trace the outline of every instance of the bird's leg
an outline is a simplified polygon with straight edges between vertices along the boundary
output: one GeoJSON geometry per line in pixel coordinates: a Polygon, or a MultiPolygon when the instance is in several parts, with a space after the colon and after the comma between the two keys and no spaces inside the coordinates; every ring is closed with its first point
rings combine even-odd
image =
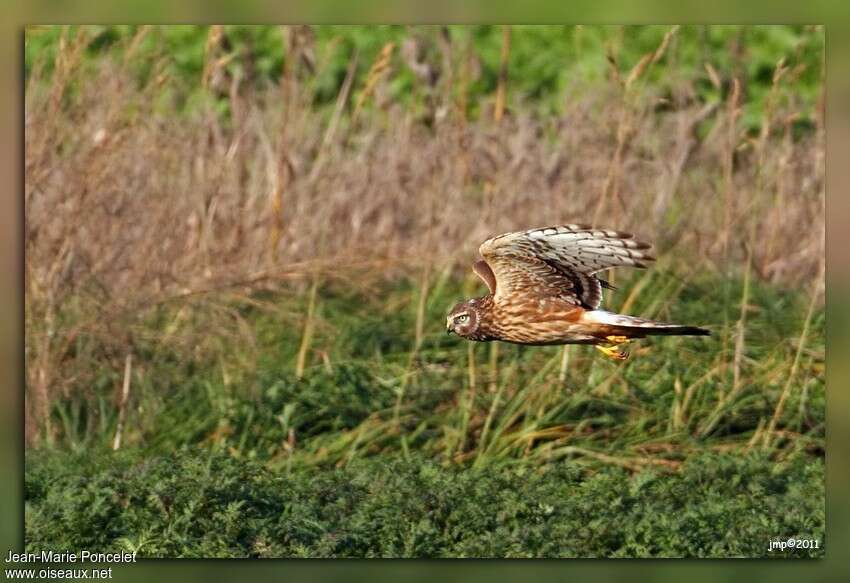
{"type": "Polygon", "coordinates": [[[607,346],[599,345],[594,346],[604,354],[609,357],[619,360],[625,360],[628,356],[627,354],[619,350],[618,349],[619,345],[629,343],[630,339],[625,336],[617,336],[613,335],[606,337],[606,341],[609,343],[607,346]]]}
{"type": "Polygon", "coordinates": [[[600,351],[607,356],[614,359],[621,360],[625,360],[628,355],[616,349],[616,346],[611,346],[595,345],[595,348],[600,351]]]}

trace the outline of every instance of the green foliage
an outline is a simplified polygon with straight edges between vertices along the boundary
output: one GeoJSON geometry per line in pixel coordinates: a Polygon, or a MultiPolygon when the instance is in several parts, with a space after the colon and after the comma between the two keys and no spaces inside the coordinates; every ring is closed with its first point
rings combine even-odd
{"type": "MultiPolygon", "coordinates": [[[[680,27],[661,63],[647,69],[641,83],[662,99],[682,91],[682,85],[692,83],[701,101],[723,99],[728,93],[732,76],[740,79],[744,93],[744,125],[753,130],[759,127],[778,63],[783,60],[795,78],[793,91],[782,91],[781,100],[793,99],[803,124],[814,114],[822,79],[824,36],[822,28],[801,26],[688,26],[680,27]],[[724,83],[722,88],[714,87],[705,65],[713,67],[724,83]]],[[[509,90],[515,100],[534,103],[548,110],[558,110],[562,101],[581,92],[597,90],[600,82],[612,76],[610,54],[622,79],[646,55],[656,51],[670,26],[545,26],[523,25],[512,27],[511,49],[508,62],[509,90]]],[[[312,98],[317,106],[335,102],[350,62],[358,54],[356,87],[361,87],[370,68],[384,46],[392,41],[398,48],[407,38],[419,39],[424,59],[445,77],[439,37],[444,36],[452,48],[453,75],[458,78],[471,57],[477,64],[469,74],[467,103],[472,113],[478,111],[482,100],[496,92],[503,40],[502,27],[489,25],[459,26],[321,26],[311,26],[313,65],[309,73],[299,69],[312,88],[312,98]]],[[[183,85],[182,103],[194,102],[190,95],[198,91],[207,56],[208,26],[155,26],[134,49],[136,58],[125,66],[133,67],[140,81],[146,80],[155,63],[163,63],[183,85]]],[[[282,27],[230,25],[223,27],[229,59],[224,69],[258,86],[278,83],[288,56],[282,27]]],[[[107,55],[119,60],[138,31],[138,26],[115,25],[84,28],[92,39],[85,50],[91,60],[107,55]]],[[[25,70],[28,76],[36,64],[51,71],[62,34],[61,27],[32,27],[26,33],[25,70]]],[[[395,50],[388,92],[392,100],[408,105],[430,93],[395,50]]],[[[71,26],[67,34],[72,37],[79,29],[71,26]]]]}
{"type": "Polygon", "coordinates": [[[785,551],[784,556],[815,557],[824,555],[823,462],[797,457],[781,464],[760,455],[696,455],[676,474],[645,471],[634,475],[610,466],[588,474],[567,463],[538,469],[497,467],[464,471],[423,460],[376,459],[340,469],[315,470],[286,474],[226,456],[192,451],[177,455],[141,458],[133,454],[76,455],[30,454],[26,482],[26,551],[90,548],[107,551],[130,550],[144,557],[780,557],[779,551],[768,552],[768,540],[792,537],[820,540],[820,550],[785,551]]]}

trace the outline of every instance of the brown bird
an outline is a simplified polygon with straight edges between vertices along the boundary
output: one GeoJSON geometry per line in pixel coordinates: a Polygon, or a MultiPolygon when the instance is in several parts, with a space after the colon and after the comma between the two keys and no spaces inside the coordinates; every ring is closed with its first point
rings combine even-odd
{"type": "Polygon", "coordinates": [[[601,310],[602,289],[612,287],[595,275],[602,270],[622,266],[644,268],[655,259],[647,252],[651,245],[635,240],[632,234],[593,228],[587,225],[570,224],[504,234],[488,239],[478,249],[484,260],[474,262],[473,270],[488,286],[490,294],[459,303],[450,311],[446,323],[447,331],[476,342],[497,340],[528,345],[592,344],[609,357],[623,359],[627,356],[617,348],[633,339],[654,335],[708,335],[709,331],[702,328],[665,323],[601,310]]]}

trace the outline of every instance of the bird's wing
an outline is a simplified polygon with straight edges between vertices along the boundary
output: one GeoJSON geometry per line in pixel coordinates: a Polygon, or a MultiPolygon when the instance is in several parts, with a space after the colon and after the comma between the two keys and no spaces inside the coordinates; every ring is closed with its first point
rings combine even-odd
{"type": "Polygon", "coordinates": [[[484,242],[479,249],[495,277],[495,296],[497,300],[512,294],[529,294],[542,297],[555,297],[567,302],[590,309],[596,309],[601,301],[602,282],[593,274],[606,269],[621,266],[644,267],[654,259],[647,251],[651,245],[635,240],[629,233],[592,228],[586,225],[571,224],[498,235],[484,242]]]}
{"type": "Polygon", "coordinates": [[[485,282],[489,289],[490,293],[495,295],[496,291],[496,280],[495,275],[486,261],[482,260],[478,260],[473,265],[473,271],[485,282]]]}

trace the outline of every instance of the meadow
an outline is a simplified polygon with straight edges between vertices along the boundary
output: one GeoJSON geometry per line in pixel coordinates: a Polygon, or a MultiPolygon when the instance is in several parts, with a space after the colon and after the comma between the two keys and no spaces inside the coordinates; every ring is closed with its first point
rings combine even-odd
{"type": "Polygon", "coordinates": [[[824,552],[825,399],[823,29],[816,27],[33,27],[25,36],[26,264],[26,548],[128,550],[150,557],[432,556],[499,557],[822,556],[824,552]],[[582,222],[634,232],[655,244],[659,262],[648,270],[612,272],[604,306],[613,311],[707,327],[711,338],[657,338],[633,345],[627,362],[610,361],[588,347],[535,347],[468,343],[445,334],[445,314],[455,302],[486,291],[469,269],[481,242],[495,233],[565,222],[582,222]],[[821,548],[771,554],[769,539],[819,539],[821,548]]]}

